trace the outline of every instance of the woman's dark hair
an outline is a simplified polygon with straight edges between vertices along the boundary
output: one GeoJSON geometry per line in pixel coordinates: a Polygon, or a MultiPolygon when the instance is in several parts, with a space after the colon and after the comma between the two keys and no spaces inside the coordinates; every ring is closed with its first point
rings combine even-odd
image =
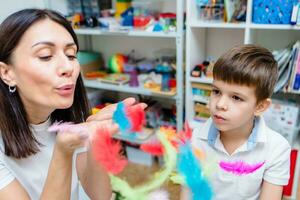
{"type": "MultiPolygon", "coordinates": [[[[10,93],[6,84],[0,78],[0,129],[4,145],[4,150],[6,155],[16,158],[25,158],[38,152],[41,144],[39,143],[30,129],[28,117],[23,104],[17,90],[14,93],[10,93]]],[[[55,11],[36,9],[25,9],[14,13],[5,19],[0,26],[0,61],[11,65],[11,60],[12,54],[26,30],[38,21],[49,19],[63,26],[71,35],[79,50],[77,37],[68,21],[61,15],[55,11]]],[[[79,75],[76,85],[73,105],[67,109],[56,109],[51,115],[51,121],[69,121],[77,123],[85,121],[89,113],[89,107],[81,75],[79,75]]]]}

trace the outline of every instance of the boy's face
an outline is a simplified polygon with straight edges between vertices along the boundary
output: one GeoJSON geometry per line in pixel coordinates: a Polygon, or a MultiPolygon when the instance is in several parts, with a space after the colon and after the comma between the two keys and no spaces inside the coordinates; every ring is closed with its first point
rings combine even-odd
{"type": "Polygon", "coordinates": [[[257,99],[255,95],[255,88],[247,86],[235,84],[231,84],[224,82],[220,80],[213,80],[213,88],[210,99],[209,104],[210,113],[213,120],[217,128],[222,132],[243,132],[252,128],[254,116],[260,114],[261,108],[257,103],[257,99]]]}

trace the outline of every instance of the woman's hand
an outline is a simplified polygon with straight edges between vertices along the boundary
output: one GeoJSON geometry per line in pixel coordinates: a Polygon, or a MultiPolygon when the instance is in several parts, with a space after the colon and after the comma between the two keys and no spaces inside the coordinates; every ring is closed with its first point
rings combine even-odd
{"type": "Polygon", "coordinates": [[[70,132],[58,132],[56,138],[56,145],[59,150],[63,153],[72,155],[73,153],[77,148],[82,147],[84,146],[87,139],[88,139],[89,135],[87,132],[78,133],[70,132]]]}
{"type": "MultiPolygon", "coordinates": [[[[113,114],[116,109],[117,105],[117,103],[106,106],[106,107],[103,108],[98,112],[95,114],[88,117],[86,121],[88,122],[93,121],[99,121],[108,120],[112,120],[112,118],[113,114]]],[[[137,101],[133,98],[127,98],[122,102],[126,105],[124,106],[142,106],[144,110],[147,106],[145,103],[141,103],[135,104],[136,102],[137,101]]]]}
{"type": "MultiPolygon", "coordinates": [[[[100,110],[100,111],[93,115],[89,116],[84,125],[88,127],[90,133],[92,133],[91,137],[93,137],[94,133],[96,133],[97,129],[102,128],[104,127],[109,129],[111,134],[116,134],[119,130],[118,125],[112,121],[113,114],[117,107],[117,103],[106,106],[100,110]]],[[[148,106],[144,103],[137,103],[136,105],[136,100],[133,98],[126,98],[123,102],[127,107],[130,106],[142,106],[143,110],[144,109],[148,106]]]]}

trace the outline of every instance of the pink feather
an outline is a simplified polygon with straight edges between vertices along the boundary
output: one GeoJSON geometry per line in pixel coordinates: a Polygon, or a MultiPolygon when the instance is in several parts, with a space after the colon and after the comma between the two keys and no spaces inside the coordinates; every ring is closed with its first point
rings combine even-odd
{"type": "Polygon", "coordinates": [[[115,175],[123,171],[123,170],[127,164],[128,161],[120,154],[121,150],[121,147],[120,142],[114,141],[111,137],[109,130],[105,128],[103,129],[99,129],[93,141],[92,152],[93,150],[94,159],[101,165],[110,173],[115,175]]]}
{"type": "Polygon", "coordinates": [[[265,162],[266,161],[255,164],[253,164],[253,165],[245,163],[244,161],[230,162],[221,161],[219,164],[220,167],[224,170],[228,172],[230,172],[237,175],[241,175],[248,174],[252,173],[257,170],[264,165],[265,162]]]}
{"type": "Polygon", "coordinates": [[[186,142],[191,140],[192,134],[192,130],[189,125],[188,122],[185,122],[184,127],[185,128],[184,131],[180,131],[179,134],[179,139],[182,143],[186,143],[186,142]]]}
{"type": "Polygon", "coordinates": [[[63,122],[65,123],[60,122],[56,122],[48,128],[48,131],[51,132],[57,132],[61,133],[68,132],[79,134],[83,136],[89,137],[89,133],[87,127],[81,124],[75,124],[71,122],[63,122]]]}
{"type": "Polygon", "coordinates": [[[131,126],[131,131],[134,132],[141,132],[143,127],[145,123],[145,112],[142,106],[138,105],[134,106],[126,107],[126,115],[127,117],[130,122],[131,126]]]}

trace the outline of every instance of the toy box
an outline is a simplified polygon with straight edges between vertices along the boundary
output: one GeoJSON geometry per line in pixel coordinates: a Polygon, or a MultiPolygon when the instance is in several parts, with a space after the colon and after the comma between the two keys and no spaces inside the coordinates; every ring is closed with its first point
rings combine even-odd
{"type": "Polygon", "coordinates": [[[100,53],[84,51],[79,51],[77,55],[77,57],[81,67],[81,71],[84,77],[86,77],[86,74],[90,72],[97,71],[101,70],[103,68],[104,64],[104,62],[101,54],[100,53]]]}

